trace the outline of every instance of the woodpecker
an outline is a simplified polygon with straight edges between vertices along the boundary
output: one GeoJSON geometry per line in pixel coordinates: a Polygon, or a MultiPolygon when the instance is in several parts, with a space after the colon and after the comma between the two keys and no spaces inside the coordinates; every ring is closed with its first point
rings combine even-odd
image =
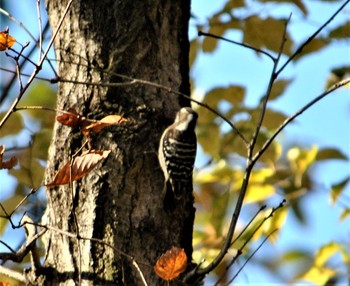
{"type": "Polygon", "coordinates": [[[164,189],[166,190],[169,185],[175,196],[177,196],[192,188],[192,174],[196,155],[197,143],[196,135],[194,131],[198,116],[197,113],[188,107],[183,107],[177,112],[175,120],[173,124],[166,128],[161,137],[158,152],[159,163],[164,174],[164,189]]]}

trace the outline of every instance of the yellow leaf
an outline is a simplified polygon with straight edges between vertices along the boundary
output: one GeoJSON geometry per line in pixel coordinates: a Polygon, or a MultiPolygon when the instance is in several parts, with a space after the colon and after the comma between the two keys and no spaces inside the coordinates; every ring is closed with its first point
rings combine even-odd
{"type": "Polygon", "coordinates": [[[330,243],[320,248],[318,252],[315,257],[315,265],[320,267],[324,265],[333,255],[342,250],[342,248],[339,244],[335,243],[330,243]]]}
{"type": "Polygon", "coordinates": [[[331,278],[335,276],[336,272],[335,270],[323,267],[318,267],[314,266],[306,272],[301,278],[306,280],[314,284],[315,285],[325,285],[326,282],[331,278]]]}
{"type": "Polygon", "coordinates": [[[7,31],[4,31],[0,32],[0,51],[4,51],[9,48],[11,48],[16,41],[17,40],[10,35],[9,35],[7,31]]]}

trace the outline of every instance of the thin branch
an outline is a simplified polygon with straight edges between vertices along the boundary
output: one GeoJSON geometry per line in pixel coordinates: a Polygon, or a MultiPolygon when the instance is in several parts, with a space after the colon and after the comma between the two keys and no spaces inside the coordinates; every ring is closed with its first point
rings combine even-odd
{"type": "Polygon", "coordinates": [[[14,279],[19,282],[25,283],[28,282],[23,274],[14,270],[10,269],[0,265],[0,273],[3,277],[4,276],[14,279]]]}
{"type": "Polygon", "coordinates": [[[200,31],[198,31],[198,36],[205,36],[214,38],[225,41],[231,43],[241,46],[246,47],[244,48],[250,49],[256,52],[263,54],[267,56],[268,56],[274,63],[276,59],[269,53],[264,50],[254,47],[244,43],[239,42],[232,40],[219,36],[213,34],[200,31]]]}
{"type": "Polygon", "coordinates": [[[70,0],[68,3],[55,31],[45,51],[41,60],[36,68],[33,72],[31,76],[26,84],[12,104],[10,108],[6,114],[3,118],[0,123],[0,128],[2,127],[16,108],[17,105],[26,91],[27,90],[34,79],[39,72],[46,57],[61,27],[66,16],[71,5],[73,0],[70,0]]]}
{"type": "MultiPolygon", "coordinates": [[[[272,208],[268,216],[265,216],[261,221],[251,233],[250,235],[241,246],[238,250],[236,255],[235,255],[227,266],[223,274],[227,273],[227,272],[231,266],[235,263],[238,258],[243,252],[243,251],[246,246],[257,232],[264,224],[266,221],[272,217],[276,211],[283,207],[286,201],[287,200],[283,200],[277,207],[272,208]]],[[[241,232],[237,238],[232,242],[231,246],[232,246],[234,242],[238,240],[238,239],[245,231],[248,227],[262,210],[266,207],[265,206],[261,208],[260,208],[258,212],[256,214],[249,222],[241,232]]],[[[219,284],[222,279],[223,276],[221,276],[216,283],[215,286],[219,284]]]]}
{"type": "MultiPolygon", "coordinates": [[[[188,274],[187,279],[193,275],[204,275],[212,271],[222,261],[231,245],[232,238],[235,230],[239,215],[240,214],[244,199],[248,186],[250,175],[255,163],[251,161],[252,153],[262,122],[264,116],[269,93],[270,93],[275,78],[274,74],[277,67],[278,62],[283,50],[285,40],[286,26],[285,28],[282,41],[280,50],[277,58],[275,61],[271,76],[269,85],[263,105],[259,123],[251,141],[250,145],[248,149],[248,154],[247,165],[241,188],[236,205],[235,209],[232,216],[230,226],[224,243],[218,255],[214,259],[206,268],[200,269],[195,273],[192,271],[188,274]]],[[[286,24],[287,27],[287,24],[290,19],[290,17],[286,24]]]]}
{"type": "Polygon", "coordinates": [[[39,56],[38,60],[40,63],[41,59],[42,43],[43,42],[42,39],[42,22],[41,13],[40,4],[40,0],[37,0],[37,12],[38,16],[39,32],[39,56]]]}
{"type": "Polygon", "coordinates": [[[268,100],[275,80],[277,79],[276,71],[280,58],[283,52],[285,41],[286,43],[286,37],[287,27],[289,22],[291,18],[291,14],[285,23],[285,25],[280,46],[280,47],[277,58],[275,59],[268,86],[265,97],[262,101],[262,103],[260,115],[257,125],[256,129],[252,137],[248,151],[248,160],[251,160],[254,148],[264,119],[268,100]]]}
{"type": "Polygon", "coordinates": [[[233,282],[246,265],[251,259],[260,249],[263,245],[268,240],[270,236],[274,234],[278,229],[274,229],[271,233],[269,233],[257,248],[253,252],[244,263],[237,272],[228,283],[227,285],[228,285],[233,282]]]}
{"type": "Polygon", "coordinates": [[[280,132],[292,121],[300,115],[305,111],[322,99],[329,94],[342,87],[348,84],[350,84],[350,78],[341,81],[335,84],[330,88],[326,91],[318,96],[312,100],[298,111],[294,114],[286,119],[277,129],[273,134],[264,144],[261,148],[254,156],[252,159],[252,163],[255,163],[262,155],[273,141],[280,132]]]}
{"type": "Polygon", "coordinates": [[[128,254],[108,243],[100,239],[91,237],[91,238],[79,236],[78,237],[76,233],[71,233],[51,226],[38,223],[35,223],[35,225],[42,228],[46,230],[50,230],[61,234],[78,240],[86,240],[93,241],[111,248],[119,254],[127,258],[131,261],[133,266],[135,267],[141,278],[141,279],[145,286],[148,286],[144,277],[144,276],[139,267],[138,264],[147,265],[145,266],[153,267],[145,263],[139,262],[137,262],[134,258],[134,257],[128,254]]]}
{"type": "Polygon", "coordinates": [[[294,53],[283,65],[276,73],[276,76],[278,76],[284,69],[297,55],[301,53],[304,48],[324,29],[343,9],[350,1],[350,0],[346,0],[337,10],[322,26],[318,29],[303,43],[302,43],[294,53]]]}
{"type": "Polygon", "coordinates": [[[58,82],[67,82],[77,84],[92,85],[96,86],[109,87],[116,87],[132,85],[138,84],[142,84],[158,88],[166,91],[183,97],[209,110],[225,121],[237,134],[241,139],[246,146],[248,146],[248,142],[242,133],[238,129],[234,124],[218,111],[206,104],[196,100],[185,94],[181,92],[173,90],[170,88],[163,85],[145,80],[139,79],[116,73],[112,73],[121,78],[129,80],[129,82],[117,83],[85,82],[70,80],[60,78],[54,79],[58,82]]]}

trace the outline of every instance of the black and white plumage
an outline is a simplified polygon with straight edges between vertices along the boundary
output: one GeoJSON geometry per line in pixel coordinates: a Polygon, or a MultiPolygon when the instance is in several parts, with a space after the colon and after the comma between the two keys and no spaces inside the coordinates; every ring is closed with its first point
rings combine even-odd
{"type": "Polygon", "coordinates": [[[158,152],[159,163],[164,174],[165,182],[164,184],[165,188],[170,184],[172,191],[177,195],[181,194],[188,190],[192,191],[192,174],[196,155],[197,143],[196,135],[194,131],[198,117],[197,113],[188,107],[184,107],[177,112],[175,120],[173,124],[166,128],[161,137],[158,152]]]}

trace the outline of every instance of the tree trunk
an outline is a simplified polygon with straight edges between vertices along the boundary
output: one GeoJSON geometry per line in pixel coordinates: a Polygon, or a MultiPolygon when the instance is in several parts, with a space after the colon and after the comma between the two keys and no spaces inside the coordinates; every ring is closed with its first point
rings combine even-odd
{"type": "MultiPolygon", "coordinates": [[[[190,263],[192,251],[192,235],[194,215],[193,194],[189,193],[179,201],[173,200],[171,206],[164,205],[163,180],[157,157],[158,143],[162,132],[174,119],[176,111],[182,106],[189,106],[189,101],[171,92],[145,84],[133,83],[117,74],[149,81],[189,94],[188,59],[189,45],[188,41],[189,1],[174,1],[170,0],[144,1],[125,0],[113,1],[78,0],[73,2],[56,40],[55,45],[59,78],[73,82],[59,82],[58,97],[58,110],[73,108],[80,114],[91,119],[100,119],[109,114],[122,114],[129,121],[123,125],[106,128],[91,138],[91,148],[98,150],[111,150],[108,158],[85,177],[69,185],[47,190],[48,205],[45,220],[52,228],[44,236],[47,253],[43,271],[36,281],[48,285],[74,285],[78,284],[111,285],[143,285],[139,273],[124,253],[134,258],[149,285],[165,285],[154,273],[153,267],[158,257],[173,246],[184,248],[190,263]],[[80,238],[96,238],[104,242],[88,240],[80,238]],[[121,83],[120,86],[105,85],[105,83],[121,83]],[[91,85],[98,82],[102,85],[91,85]]],[[[86,139],[78,131],[56,123],[52,144],[50,148],[46,182],[51,181],[58,169],[71,159],[86,139]]],[[[51,26],[54,31],[65,8],[66,1],[51,0],[47,2],[51,26]]]]}

